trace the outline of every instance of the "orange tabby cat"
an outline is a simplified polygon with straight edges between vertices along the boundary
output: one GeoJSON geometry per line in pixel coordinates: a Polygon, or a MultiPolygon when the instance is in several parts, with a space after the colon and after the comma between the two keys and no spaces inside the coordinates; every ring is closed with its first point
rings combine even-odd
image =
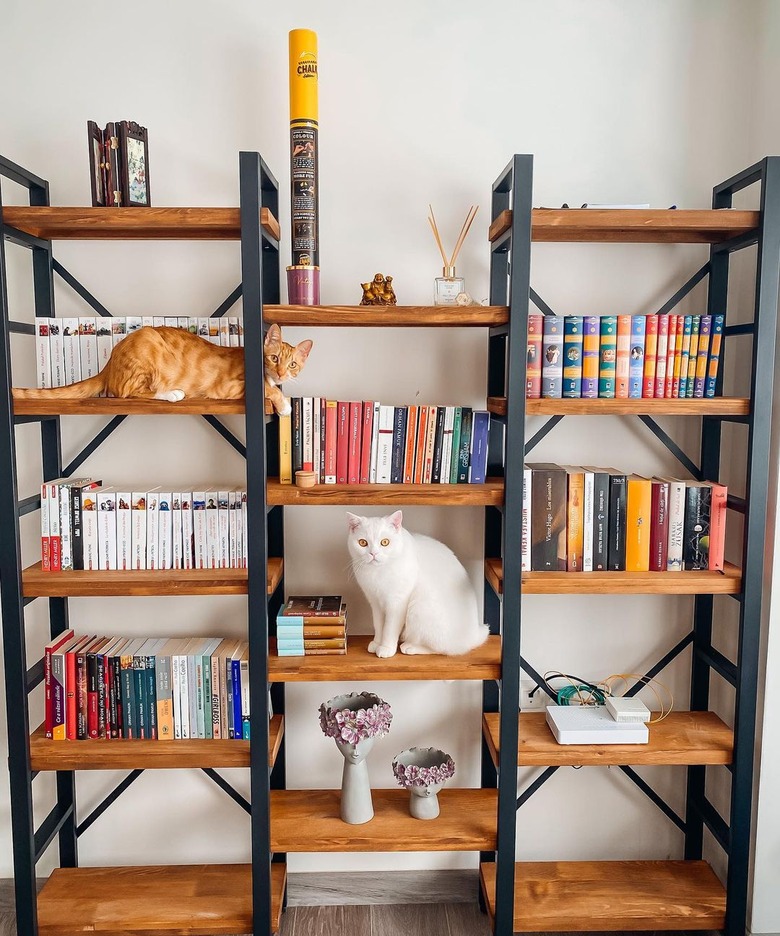
{"type": "MultiPolygon", "coordinates": [[[[154,399],[177,402],[185,398],[228,399],[243,399],[245,386],[244,349],[216,346],[194,334],[170,327],[144,327],[130,334],[115,347],[105,368],[97,375],[65,387],[46,389],[13,389],[15,399],[78,399],[101,396],[154,399]]],[[[268,330],[264,343],[265,395],[279,415],[290,414],[290,403],[278,386],[283,381],[297,377],[304,365],[313,344],[309,339],[294,346],[282,341],[280,326],[274,324],[268,330]]]]}

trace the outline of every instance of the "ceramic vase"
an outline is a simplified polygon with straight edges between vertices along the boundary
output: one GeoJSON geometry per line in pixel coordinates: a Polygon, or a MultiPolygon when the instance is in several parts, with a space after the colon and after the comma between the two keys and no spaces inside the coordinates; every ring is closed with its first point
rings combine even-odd
{"type": "Polygon", "coordinates": [[[410,790],[410,813],[415,819],[428,820],[437,818],[440,812],[438,794],[448,779],[454,775],[454,762],[449,755],[435,748],[418,748],[414,747],[397,754],[393,762],[393,771],[400,785],[410,790]]]}

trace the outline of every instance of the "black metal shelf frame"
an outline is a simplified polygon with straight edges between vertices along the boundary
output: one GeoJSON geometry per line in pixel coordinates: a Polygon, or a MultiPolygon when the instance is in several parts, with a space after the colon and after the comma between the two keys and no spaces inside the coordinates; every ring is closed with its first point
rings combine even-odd
{"type": "MultiPolygon", "coordinates": [[[[5,403],[0,414],[0,472],[4,480],[0,494],[0,602],[2,613],[11,799],[11,815],[17,930],[27,936],[38,936],[36,864],[57,837],[60,867],[78,867],[78,839],[143,772],[140,768],[129,772],[85,819],[77,823],[75,771],[56,771],[56,802],[39,827],[35,827],[32,784],[36,774],[30,767],[28,695],[44,680],[42,660],[28,670],[24,608],[36,599],[23,597],[19,518],[40,508],[39,495],[18,500],[15,425],[40,422],[43,480],[72,475],[122,423],[126,416],[114,416],[66,467],[62,463],[60,416],[14,417],[10,334],[35,335],[34,325],[9,320],[5,242],[10,242],[32,250],[35,317],[54,317],[54,273],[58,276],[100,316],[111,316],[109,310],[52,255],[52,242],[33,237],[4,223],[0,188],[0,382],[5,403]]],[[[246,392],[246,446],[215,416],[202,417],[247,460],[248,520],[248,633],[254,674],[267,672],[268,620],[275,620],[284,592],[283,575],[272,596],[267,595],[267,556],[283,556],[283,516],[281,508],[267,510],[265,500],[266,451],[269,471],[278,473],[278,423],[265,420],[262,353],[250,353],[263,343],[262,295],[278,304],[280,279],[278,244],[261,232],[257,221],[261,207],[278,216],[278,184],[258,153],[242,152],[239,156],[242,281],[211,315],[221,317],[244,296],[246,392]]],[[[251,804],[211,767],[200,769],[251,816],[254,936],[267,936],[271,931],[269,789],[284,786],[284,737],[274,767],[268,771],[268,683],[263,679],[252,679],[253,742],[250,746],[251,804]]],[[[49,206],[49,182],[0,156],[0,176],[28,189],[30,206],[49,206]]],[[[50,637],[55,638],[69,628],[68,598],[48,598],[50,637]]],[[[284,713],[284,685],[269,687],[275,712],[284,713]]],[[[272,860],[284,861],[285,855],[275,855],[272,860]]]]}
{"type": "MultiPolygon", "coordinates": [[[[750,410],[749,416],[703,416],[699,464],[689,457],[649,415],[638,417],[696,480],[716,480],[720,477],[722,428],[724,421],[748,425],[746,497],[729,496],[728,508],[744,516],[741,593],[730,596],[739,602],[738,652],[736,665],[711,644],[715,608],[714,595],[696,595],[692,629],[649,670],[646,676],[655,676],[691,644],[693,648],[690,710],[706,711],[709,707],[711,671],[715,671],[735,689],[734,757],[727,769],[731,775],[730,819],[724,820],[705,793],[707,766],[688,766],[686,817],[681,817],[629,766],[620,769],[685,835],[685,859],[702,859],[705,827],[728,858],[726,936],[743,936],[746,930],[753,777],[753,761],[764,561],[765,512],[769,487],[770,430],[780,281],[780,157],[769,157],[713,188],[712,208],[731,208],[734,194],[750,185],[760,186],[760,224],[756,230],[711,246],[709,258],[657,312],[667,314],[700,282],[708,278],[707,314],[727,314],[729,260],[731,253],[757,244],[755,305],[752,323],[725,326],[724,336],[752,335],[750,410]]],[[[501,691],[486,682],[484,690],[484,711],[500,711],[501,751],[514,756],[518,739],[517,709],[519,669],[546,688],[540,675],[521,654],[521,618],[520,533],[523,458],[565,417],[551,416],[529,440],[525,436],[525,348],[529,300],[546,316],[555,312],[530,286],[532,156],[516,156],[494,184],[491,221],[507,208],[513,208],[512,229],[491,247],[491,304],[510,304],[510,326],[491,330],[487,395],[507,397],[507,415],[498,422],[505,431],[491,435],[491,473],[500,476],[505,453],[505,510],[486,509],[486,557],[503,556],[504,578],[503,601],[485,584],[485,613],[493,632],[502,631],[503,662],[501,691]],[[523,349],[513,357],[510,347],[523,349]]],[[[498,769],[499,815],[497,851],[482,858],[496,861],[495,936],[509,936],[513,931],[516,810],[555,774],[558,767],[548,767],[516,798],[516,757],[502,755],[498,769]]],[[[483,785],[497,782],[487,746],[483,744],[483,785]]],[[[716,395],[722,394],[725,355],[729,342],[723,342],[716,395]]],[[[627,693],[634,696],[643,686],[639,680],[627,693]]]]}

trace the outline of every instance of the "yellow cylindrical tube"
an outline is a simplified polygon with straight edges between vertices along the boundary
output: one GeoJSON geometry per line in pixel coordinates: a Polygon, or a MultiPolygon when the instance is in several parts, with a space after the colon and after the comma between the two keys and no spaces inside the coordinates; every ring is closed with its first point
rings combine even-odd
{"type": "Polygon", "coordinates": [[[300,120],[318,122],[318,87],[317,34],[311,30],[305,29],[291,30],[289,37],[290,110],[290,122],[300,120]]]}

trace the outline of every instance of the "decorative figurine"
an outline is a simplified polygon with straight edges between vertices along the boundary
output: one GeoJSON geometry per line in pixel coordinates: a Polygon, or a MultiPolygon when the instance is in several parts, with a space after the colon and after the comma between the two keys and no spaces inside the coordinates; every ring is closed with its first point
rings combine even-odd
{"type": "Polygon", "coordinates": [[[389,276],[385,277],[382,273],[376,273],[371,283],[362,283],[363,294],[360,305],[396,305],[397,301],[392,284],[393,277],[389,276]]]}
{"type": "Polygon", "coordinates": [[[454,775],[455,769],[454,761],[449,755],[435,748],[418,748],[414,747],[397,754],[393,762],[393,771],[399,784],[410,791],[410,813],[415,818],[423,820],[436,819],[440,811],[437,795],[446,781],[454,775]]]}
{"type": "Polygon", "coordinates": [[[333,698],[320,706],[320,724],[324,734],[334,739],[344,759],[341,794],[340,814],[343,821],[350,824],[362,824],[372,819],[374,814],[367,766],[365,759],[375,741],[388,733],[392,719],[391,707],[372,692],[344,694],[333,698]]]}

